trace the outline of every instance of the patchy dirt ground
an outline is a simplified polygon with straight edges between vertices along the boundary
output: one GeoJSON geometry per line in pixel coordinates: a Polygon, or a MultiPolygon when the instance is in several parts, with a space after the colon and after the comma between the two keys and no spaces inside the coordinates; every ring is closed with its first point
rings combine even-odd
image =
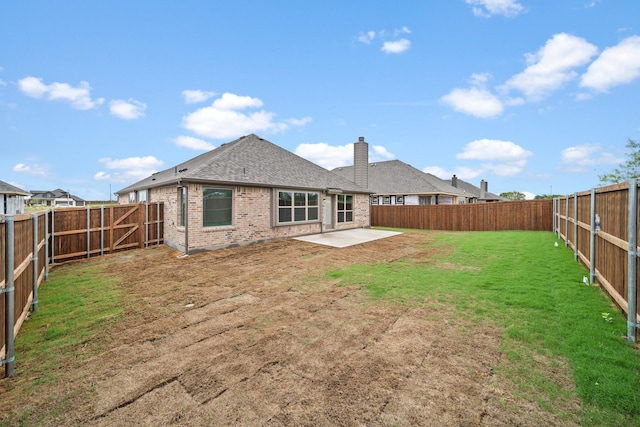
{"type": "Polygon", "coordinates": [[[0,410],[17,411],[25,405],[50,407],[57,396],[66,396],[72,403],[49,424],[109,426],[120,425],[311,425],[315,426],[352,425],[436,425],[440,426],[571,425],[567,419],[558,419],[521,399],[508,383],[493,372],[500,362],[500,329],[475,325],[456,316],[448,304],[431,300],[416,308],[370,300],[362,290],[337,286],[324,278],[328,271],[354,263],[377,263],[412,257],[427,263],[434,250],[429,248],[430,234],[409,233],[342,249],[291,240],[286,240],[202,253],[183,258],[167,247],[149,248],[86,261],[104,266],[116,277],[124,277],[122,285],[129,294],[125,322],[96,340],[105,340],[107,350],[78,366],[68,366],[60,381],[28,402],[11,395],[11,383],[25,378],[10,378],[1,384],[0,410]]]}

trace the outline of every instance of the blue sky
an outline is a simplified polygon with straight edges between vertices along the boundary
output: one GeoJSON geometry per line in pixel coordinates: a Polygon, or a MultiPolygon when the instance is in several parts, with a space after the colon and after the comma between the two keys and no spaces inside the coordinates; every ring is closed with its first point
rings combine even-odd
{"type": "Polygon", "coordinates": [[[534,194],[569,194],[599,186],[598,176],[624,161],[626,140],[640,138],[640,3],[636,0],[580,0],[300,1],[296,0],[172,1],[2,1],[0,22],[0,179],[27,190],[63,189],[89,200],[109,200],[109,194],[145,177],[251,132],[329,169],[352,164],[352,143],[363,135],[370,145],[370,162],[397,159],[447,180],[453,174],[477,186],[485,179],[491,192],[519,191],[534,194]]]}

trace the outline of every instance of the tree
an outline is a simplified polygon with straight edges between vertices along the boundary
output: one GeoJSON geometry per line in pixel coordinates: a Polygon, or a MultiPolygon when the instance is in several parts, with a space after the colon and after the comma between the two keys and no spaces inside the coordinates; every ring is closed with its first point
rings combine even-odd
{"type": "Polygon", "coordinates": [[[634,178],[640,178],[640,142],[630,139],[626,145],[628,151],[626,161],[610,172],[599,176],[600,181],[605,184],[608,183],[618,183],[628,181],[634,178]]]}
{"type": "Polygon", "coordinates": [[[564,195],[554,194],[544,194],[542,195],[536,195],[534,198],[534,200],[551,199],[563,197],[565,197],[564,195]]]}
{"type": "Polygon", "coordinates": [[[508,192],[504,192],[499,195],[505,199],[517,201],[521,200],[525,200],[526,198],[525,194],[522,193],[517,191],[512,191],[508,192]]]}

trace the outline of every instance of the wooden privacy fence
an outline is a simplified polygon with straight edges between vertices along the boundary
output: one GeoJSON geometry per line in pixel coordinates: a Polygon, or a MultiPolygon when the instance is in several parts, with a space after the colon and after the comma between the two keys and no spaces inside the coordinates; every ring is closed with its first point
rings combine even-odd
{"type": "Polygon", "coordinates": [[[14,368],[14,339],[30,310],[37,311],[39,285],[47,278],[49,263],[56,263],[162,243],[164,230],[164,207],[162,203],[147,204],[111,205],[95,207],[68,208],[46,211],[30,215],[0,216],[0,366],[5,364],[5,376],[12,376],[14,368]]]}
{"type": "Polygon", "coordinates": [[[377,205],[371,206],[371,225],[398,228],[462,231],[494,231],[511,230],[552,231],[553,200],[548,199],[543,200],[519,201],[451,205],[377,205]]]}
{"type": "Polygon", "coordinates": [[[560,238],[564,240],[566,245],[574,250],[574,257],[589,268],[589,284],[598,282],[616,304],[627,314],[628,326],[628,339],[635,343],[639,320],[637,291],[638,281],[637,273],[638,263],[637,229],[640,224],[638,213],[637,179],[630,182],[609,186],[578,193],[561,198],[554,199],[553,228],[560,238]]]}
{"type": "Polygon", "coordinates": [[[44,279],[47,273],[47,213],[43,212],[39,214],[0,218],[0,289],[2,297],[0,297],[0,363],[5,366],[6,377],[13,374],[14,354],[13,348],[14,338],[25,319],[30,307],[37,309],[38,300],[37,295],[39,285],[44,279]]]}
{"type": "Polygon", "coordinates": [[[161,244],[163,235],[163,204],[159,202],[150,204],[108,205],[104,206],[80,208],[67,208],[50,211],[51,253],[51,262],[55,263],[109,253],[128,249],[145,247],[151,244],[161,244]]]}

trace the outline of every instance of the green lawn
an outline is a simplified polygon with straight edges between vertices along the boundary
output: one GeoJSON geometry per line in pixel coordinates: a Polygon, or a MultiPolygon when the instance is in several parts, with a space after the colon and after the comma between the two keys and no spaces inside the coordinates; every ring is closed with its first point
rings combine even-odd
{"type": "MultiPolygon", "coordinates": [[[[355,286],[365,290],[371,298],[387,300],[395,304],[445,304],[455,306],[457,315],[476,322],[500,326],[503,336],[501,351],[504,357],[495,372],[514,384],[519,396],[548,411],[571,418],[575,412],[567,408],[578,399],[582,402],[580,416],[583,425],[612,426],[640,425],[640,354],[626,339],[626,319],[597,286],[583,285],[583,277],[589,273],[573,259],[573,253],[562,244],[554,247],[557,237],[549,232],[424,232],[433,234],[433,240],[423,248],[435,256],[400,259],[390,263],[353,266],[331,272],[326,279],[339,282],[341,286],[355,286]],[[568,383],[561,381],[556,372],[569,372],[568,383]]],[[[22,383],[26,395],[35,395],[42,386],[56,381],[53,366],[79,366],[89,357],[101,351],[112,326],[121,320],[124,300],[121,284],[108,278],[94,263],[68,265],[55,269],[46,285],[41,288],[39,310],[20,333],[15,347],[21,370],[29,372],[29,381],[22,383]]],[[[52,399],[49,419],[58,411],[65,411],[65,400],[52,399]]],[[[30,417],[28,409],[18,415],[26,421],[30,417]]]]}
{"type": "Polygon", "coordinates": [[[330,273],[332,279],[339,278],[342,285],[365,287],[373,298],[383,298],[406,304],[420,304],[428,300],[446,301],[456,306],[459,315],[499,325],[503,328],[502,352],[506,357],[499,371],[516,384],[524,397],[549,410],[562,413],[562,402],[575,393],[582,402],[582,424],[587,425],[640,425],[640,354],[626,339],[626,318],[610,301],[599,287],[585,285],[582,278],[589,273],[582,265],[574,261],[573,254],[562,242],[556,247],[557,237],[551,232],[514,232],[439,233],[433,234],[442,251],[433,262],[425,264],[419,260],[410,259],[372,266],[354,265],[347,269],[330,273]],[[569,387],[558,384],[547,373],[564,360],[569,364],[573,382],[569,387]]]}

